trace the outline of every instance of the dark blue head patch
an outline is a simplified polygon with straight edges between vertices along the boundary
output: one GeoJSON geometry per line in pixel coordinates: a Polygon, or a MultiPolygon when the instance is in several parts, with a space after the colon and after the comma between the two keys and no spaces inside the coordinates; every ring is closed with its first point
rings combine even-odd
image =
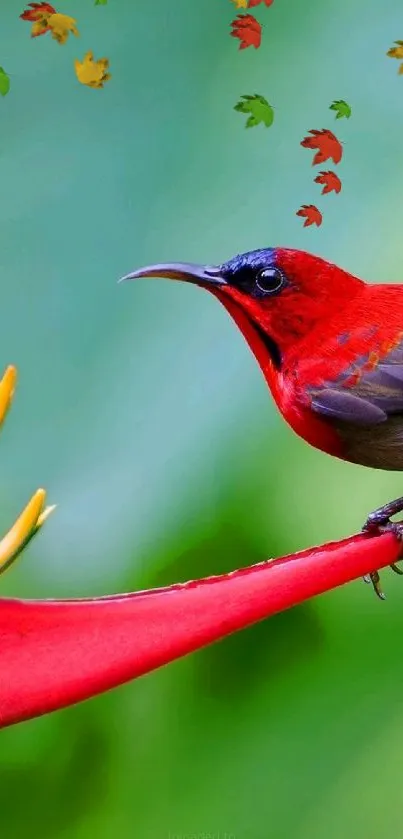
{"type": "Polygon", "coordinates": [[[232,277],[239,276],[247,272],[251,272],[255,273],[263,268],[276,267],[275,256],[275,248],[263,248],[237,255],[221,265],[220,268],[222,274],[230,283],[232,277]]]}

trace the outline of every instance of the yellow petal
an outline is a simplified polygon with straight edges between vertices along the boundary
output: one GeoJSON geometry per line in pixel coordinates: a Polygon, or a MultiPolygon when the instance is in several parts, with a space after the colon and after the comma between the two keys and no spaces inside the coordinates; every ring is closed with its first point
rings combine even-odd
{"type": "Polygon", "coordinates": [[[44,503],[46,498],[46,493],[44,489],[39,489],[32,497],[23,511],[13,526],[0,542],[0,574],[4,572],[9,565],[14,561],[43,522],[40,522],[41,515],[46,517],[50,514],[43,510],[44,503]]]}
{"type": "Polygon", "coordinates": [[[10,364],[7,368],[0,382],[0,425],[3,423],[12,401],[15,389],[17,374],[16,368],[10,364]]]}
{"type": "Polygon", "coordinates": [[[45,522],[51,514],[56,508],[57,504],[53,504],[46,507],[41,513],[38,518],[35,528],[35,532],[41,527],[42,527],[45,522]]]}

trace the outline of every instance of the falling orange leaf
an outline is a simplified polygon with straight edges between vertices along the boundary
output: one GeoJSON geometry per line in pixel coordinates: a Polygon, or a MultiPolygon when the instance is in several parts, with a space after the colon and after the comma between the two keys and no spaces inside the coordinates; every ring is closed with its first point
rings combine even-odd
{"type": "Polygon", "coordinates": [[[38,3],[36,2],[32,2],[27,5],[31,8],[27,8],[19,17],[24,20],[34,21],[43,16],[44,15],[50,15],[56,13],[56,9],[47,2],[38,3]]]}
{"type": "Polygon", "coordinates": [[[316,206],[312,205],[302,205],[300,209],[296,213],[296,215],[305,218],[304,227],[310,226],[314,224],[319,227],[322,223],[322,214],[316,206]]]}
{"type": "Polygon", "coordinates": [[[40,3],[33,2],[29,4],[29,7],[20,16],[21,19],[32,22],[31,37],[37,37],[44,34],[49,31],[49,27],[48,22],[51,15],[56,14],[56,11],[53,6],[46,2],[40,3]]]}
{"type": "Polygon", "coordinates": [[[322,163],[331,158],[334,164],[338,164],[341,160],[343,151],[341,143],[331,131],[327,129],[318,130],[313,129],[308,132],[313,136],[307,136],[301,141],[301,145],[305,148],[314,149],[318,150],[313,159],[313,166],[322,163]]]}
{"type": "Polygon", "coordinates": [[[231,24],[232,29],[231,36],[240,39],[240,44],[239,49],[244,49],[253,45],[256,48],[260,47],[261,39],[261,26],[254,16],[249,14],[239,14],[237,17],[231,24]]]}
{"type": "Polygon", "coordinates": [[[342,187],[342,183],[340,179],[335,172],[329,171],[321,171],[318,176],[314,180],[314,182],[323,185],[322,194],[326,194],[331,192],[340,193],[342,187]]]}

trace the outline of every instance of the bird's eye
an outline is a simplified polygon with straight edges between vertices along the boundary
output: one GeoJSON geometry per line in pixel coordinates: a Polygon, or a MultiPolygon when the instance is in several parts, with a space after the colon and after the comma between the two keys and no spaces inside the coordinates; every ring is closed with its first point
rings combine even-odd
{"type": "Polygon", "coordinates": [[[284,277],[281,271],[274,267],[262,269],[257,274],[255,282],[258,289],[265,294],[272,294],[279,291],[284,283],[284,277]]]}

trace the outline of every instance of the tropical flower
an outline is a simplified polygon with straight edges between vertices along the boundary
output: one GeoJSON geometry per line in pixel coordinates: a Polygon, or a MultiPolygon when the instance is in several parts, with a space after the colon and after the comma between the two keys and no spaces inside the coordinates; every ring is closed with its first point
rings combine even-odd
{"type": "MultiPolygon", "coordinates": [[[[222,575],[156,589],[91,599],[41,600],[0,599],[0,728],[41,715],[81,701],[142,675],[169,662],[322,592],[395,562],[401,555],[401,543],[391,531],[380,535],[359,534],[336,543],[331,543],[276,560],[264,562],[222,575]]],[[[0,573],[8,568],[42,526],[54,507],[45,507],[45,491],[39,488],[6,536],[0,542],[0,573]]],[[[0,426],[4,420],[10,406],[15,388],[16,369],[9,366],[0,382],[0,426]]]]}
{"type": "MultiPolygon", "coordinates": [[[[54,505],[45,507],[46,493],[44,489],[38,489],[12,527],[0,542],[0,574],[4,572],[15,560],[39,530],[55,507],[54,505]]],[[[0,381],[0,426],[2,425],[11,405],[14,394],[17,374],[15,367],[9,365],[0,381]]]]}

